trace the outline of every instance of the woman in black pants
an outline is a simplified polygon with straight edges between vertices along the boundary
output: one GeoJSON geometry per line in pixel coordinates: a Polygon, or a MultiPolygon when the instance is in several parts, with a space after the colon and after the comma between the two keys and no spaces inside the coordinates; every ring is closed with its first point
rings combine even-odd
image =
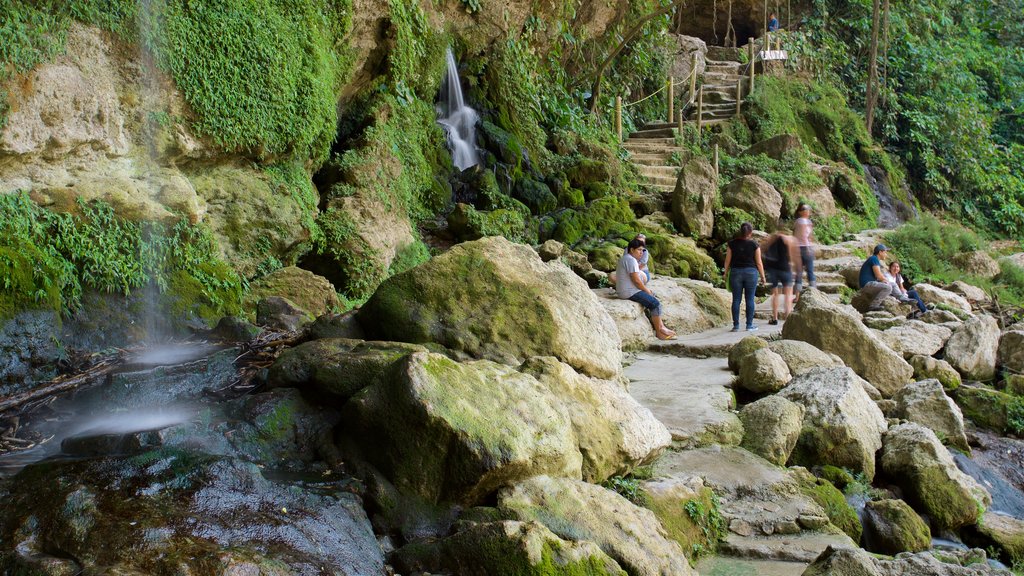
{"type": "Polygon", "coordinates": [[[761,251],[759,245],[751,239],[753,228],[749,222],[743,222],[736,237],[728,242],[724,269],[732,294],[732,306],[733,332],[739,331],[739,313],[741,298],[746,298],[746,331],[754,331],[758,329],[753,323],[755,308],[755,294],[757,285],[764,282],[765,275],[761,257],[761,251]]]}

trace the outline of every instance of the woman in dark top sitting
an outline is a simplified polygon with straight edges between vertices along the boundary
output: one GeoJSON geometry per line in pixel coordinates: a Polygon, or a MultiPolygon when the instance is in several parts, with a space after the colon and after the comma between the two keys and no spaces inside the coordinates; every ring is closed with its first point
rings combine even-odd
{"type": "Polygon", "coordinates": [[[755,308],[755,292],[759,281],[763,283],[765,276],[759,245],[751,239],[753,228],[749,222],[743,222],[740,227],[739,232],[736,237],[728,242],[724,269],[732,294],[732,306],[733,332],[739,331],[739,313],[741,297],[746,299],[746,330],[751,332],[758,329],[753,323],[755,308]]]}

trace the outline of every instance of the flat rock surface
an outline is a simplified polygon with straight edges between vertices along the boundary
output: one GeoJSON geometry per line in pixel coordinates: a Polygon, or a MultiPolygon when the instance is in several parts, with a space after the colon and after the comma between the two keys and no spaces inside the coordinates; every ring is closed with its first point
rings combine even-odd
{"type": "Polygon", "coordinates": [[[809,564],[802,562],[785,562],[766,560],[749,560],[718,556],[702,558],[695,567],[702,576],[800,576],[809,564]]]}
{"type": "Polygon", "coordinates": [[[741,448],[724,448],[718,446],[685,451],[667,453],[655,463],[656,476],[699,476],[718,493],[736,494],[741,491],[748,493],[769,490],[778,484],[789,482],[789,478],[785,469],[773,465],[767,461],[741,448]]]}
{"type": "MultiPolygon", "coordinates": [[[[677,336],[676,340],[661,341],[656,339],[648,348],[649,351],[682,356],[697,357],[695,358],[718,356],[723,357],[727,356],[731,347],[745,337],[751,335],[770,339],[778,336],[781,332],[784,322],[780,321],[778,325],[768,325],[765,321],[755,322],[758,330],[751,333],[741,329],[739,332],[731,332],[731,326],[714,328],[698,333],[677,336]]],[[[744,321],[741,310],[741,323],[744,321]]]]}
{"type": "Polygon", "coordinates": [[[819,532],[802,532],[794,535],[750,536],[745,537],[734,533],[729,533],[725,541],[720,544],[721,554],[743,558],[755,558],[809,563],[819,556],[828,546],[839,547],[856,547],[846,534],[836,535],[819,532]]]}
{"type": "Polygon", "coordinates": [[[731,387],[732,375],[723,358],[693,359],[646,352],[638,355],[636,361],[623,372],[631,380],[630,393],[642,405],[647,408],[668,428],[677,447],[690,448],[712,443],[737,445],[742,438],[742,426],[736,414],[731,411],[734,403],[731,387]]]}

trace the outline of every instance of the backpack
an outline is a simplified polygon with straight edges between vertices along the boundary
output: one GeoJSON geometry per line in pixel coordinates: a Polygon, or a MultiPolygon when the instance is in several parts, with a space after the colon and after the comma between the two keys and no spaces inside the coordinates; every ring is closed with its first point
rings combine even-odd
{"type": "Polygon", "coordinates": [[[782,253],[781,251],[785,249],[785,243],[782,237],[780,236],[769,244],[767,248],[763,251],[762,258],[764,265],[768,267],[775,268],[782,259],[782,253]]]}

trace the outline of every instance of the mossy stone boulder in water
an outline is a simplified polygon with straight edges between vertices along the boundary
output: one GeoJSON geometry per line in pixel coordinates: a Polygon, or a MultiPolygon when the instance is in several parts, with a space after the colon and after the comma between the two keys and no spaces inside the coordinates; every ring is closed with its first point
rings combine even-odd
{"type": "Polygon", "coordinates": [[[719,503],[712,488],[705,485],[700,477],[693,476],[685,478],[671,478],[648,481],[641,484],[641,490],[645,499],[644,507],[653,511],[671,539],[679,543],[683,550],[690,552],[690,561],[695,560],[700,556],[714,553],[718,547],[719,541],[725,539],[727,527],[719,509],[719,503]]]}
{"type": "Polygon", "coordinates": [[[266,297],[275,296],[286,298],[313,317],[317,317],[341,307],[336,291],[328,280],[311,272],[293,266],[289,266],[275,271],[252,282],[246,298],[246,308],[253,310],[257,302],[266,297]]]}
{"type": "Polygon", "coordinates": [[[956,403],[963,410],[963,415],[979,426],[1001,433],[1005,432],[1009,429],[1011,407],[1020,403],[1020,400],[1009,394],[995,390],[984,385],[963,385],[956,390],[955,397],[956,403]]]}
{"type": "Polygon", "coordinates": [[[443,572],[458,574],[477,574],[521,576],[627,576],[618,563],[606,554],[594,542],[582,541],[576,542],[563,540],[538,522],[496,521],[471,525],[438,542],[414,542],[399,550],[390,557],[392,564],[404,573],[443,572]]]}
{"type": "Polygon", "coordinates": [[[422,265],[388,279],[360,311],[358,318],[368,335],[379,339],[421,343],[433,342],[477,357],[517,364],[530,356],[551,355],[587,374],[604,378],[614,377],[621,372],[620,340],[614,323],[585,282],[559,261],[546,263],[530,248],[496,236],[460,245],[422,265]]]}
{"type": "Polygon", "coordinates": [[[741,446],[777,465],[784,466],[793,450],[800,436],[805,408],[801,405],[776,395],[772,395],[758,400],[743,407],[739,416],[746,432],[741,446]]]}
{"type": "Polygon", "coordinates": [[[265,479],[257,466],[230,458],[166,448],[130,457],[111,457],[89,460],[40,462],[23,469],[9,486],[0,515],[0,573],[56,574],[44,565],[70,569],[67,573],[142,574],[298,574],[326,572],[346,575],[383,574],[385,564],[359,497],[345,490],[343,484],[322,484],[326,491],[308,491],[295,484],[284,485],[265,479]]]}
{"type": "Polygon", "coordinates": [[[356,457],[373,465],[403,493],[415,494],[431,502],[446,501],[475,505],[501,486],[541,473],[580,479],[582,460],[572,423],[566,410],[537,379],[500,364],[484,360],[459,364],[440,354],[413,352],[393,366],[384,382],[362,389],[342,408],[341,433],[356,457]]]}
{"type": "Polygon", "coordinates": [[[883,471],[887,477],[904,490],[907,500],[919,510],[929,515],[933,526],[940,529],[953,528],[975,524],[991,501],[989,493],[973,479],[959,470],[949,452],[939,441],[934,432],[918,424],[906,423],[890,429],[884,438],[884,446],[879,460],[883,471]]]}
{"type": "Polygon", "coordinates": [[[894,555],[904,552],[919,552],[931,548],[931,533],[927,525],[915,511],[904,501],[893,499],[889,500],[869,501],[865,507],[864,522],[865,534],[864,532],[865,547],[870,551],[883,554],[894,555]]]}
{"type": "Polygon", "coordinates": [[[574,540],[594,542],[607,554],[616,560],[629,574],[641,576],[696,576],[696,571],[692,569],[678,543],[670,539],[653,512],[635,505],[616,493],[596,485],[568,479],[536,476],[499,492],[499,507],[507,517],[525,521],[538,521],[561,537],[574,540]]]}

